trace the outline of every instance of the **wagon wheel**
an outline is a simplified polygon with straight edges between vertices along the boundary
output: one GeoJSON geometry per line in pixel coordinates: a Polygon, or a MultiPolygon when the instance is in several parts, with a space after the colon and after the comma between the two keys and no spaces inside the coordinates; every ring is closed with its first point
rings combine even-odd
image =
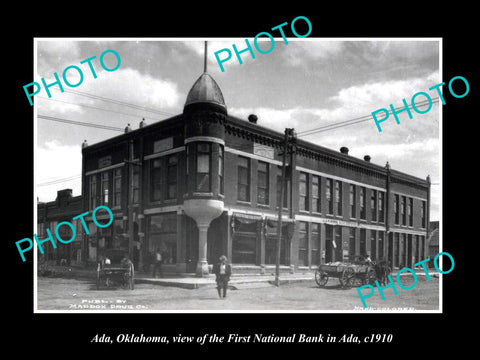
{"type": "Polygon", "coordinates": [[[321,287],[325,286],[327,284],[328,280],[328,275],[326,272],[317,269],[315,273],[315,280],[318,286],[319,285],[321,287]]]}
{"type": "Polygon", "coordinates": [[[352,285],[354,281],[355,277],[355,272],[353,268],[352,267],[349,267],[345,268],[340,279],[340,284],[341,282],[342,287],[346,288],[350,288],[352,285]]]}

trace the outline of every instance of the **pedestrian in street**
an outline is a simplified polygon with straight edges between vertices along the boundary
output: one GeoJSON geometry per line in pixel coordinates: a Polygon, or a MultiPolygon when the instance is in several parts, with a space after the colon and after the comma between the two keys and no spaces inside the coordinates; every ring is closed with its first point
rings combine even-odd
{"type": "Polygon", "coordinates": [[[224,254],[219,258],[220,262],[215,264],[214,265],[212,271],[216,276],[217,290],[220,298],[226,298],[228,284],[232,272],[231,268],[231,264],[227,263],[227,258],[224,254]]]}
{"type": "Polygon", "coordinates": [[[153,274],[153,278],[157,278],[156,277],[157,270],[159,273],[161,278],[162,276],[163,278],[163,271],[162,266],[163,262],[163,258],[162,254],[159,249],[157,249],[154,255],[154,263],[153,274]]]}

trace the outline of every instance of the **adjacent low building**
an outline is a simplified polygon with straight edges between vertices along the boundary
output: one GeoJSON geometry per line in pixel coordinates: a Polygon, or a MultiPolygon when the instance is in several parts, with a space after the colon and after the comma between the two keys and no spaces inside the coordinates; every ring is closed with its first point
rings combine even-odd
{"type": "MultiPolygon", "coordinates": [[[[54,237],[57,225],[65,221],[72,223],[75,229],[77,234],[82,234],[82,225],[80,219],[71,220],[82,212],[83,205],[82,196],[72,196],[72,189],[64,189],[57,192],[57,196],[55,200],[50,202],[39,202],[37,205],[37,236],[40,241],[47,238],[47,228],[54,237]]],[[[53,248],[52,242],[48,241],[41,245],[43,254],[38,250],[40,262],[46,261],[50,264],[61,265],[61,264],[72,265],[84,265],[82,254],[85,254],[85,245],[83,236],[76,236],[70,243],[66,244],[58,242],[57,248],[53,248]]],[[[59,236],[63,239],[70,239],[74,236],[72,229],[68,226],[61,226],[58,230],[59,236]]]]}
{"type": "MultiPolygon", "coordinates": [[[[208,265],[217,261],[220,255],[225,254],[236,268],[262,271],[275,263],[276,256],[277,228],[284,134],[262,126],[256,115],[242,120],[228,114],[222,92],[212,77],[206,71],[196,81],[188,94],[182,114],[148,125],[142,121],[137,129],[127,128],[124,134],[82,148],[82,208],[77,213],[91,211],[99,205],[107,205],[115,215],[113,225],[105,229],[95,229],[90,216],[85,218],[92,230],[89,235],[84,234],[85,261],[96,262],[99,256],[110,252],[129,253],[139,268],[148,263],[154,250],[163,252],[166,271],[208,274],[208,265]]],[[[367,155],[363,160],[350,156],[346,147],[336,151],[298,139],[294,150],[287,158],[288,169],[282,221],[280,262],[283,268],[295,271],[331,261],[351,261],[368,253],[374,260],[387,259],[395,266],[410,266],[426,257],[430,201],[430,178],[422,179],[371,162],[367,155]]]]}

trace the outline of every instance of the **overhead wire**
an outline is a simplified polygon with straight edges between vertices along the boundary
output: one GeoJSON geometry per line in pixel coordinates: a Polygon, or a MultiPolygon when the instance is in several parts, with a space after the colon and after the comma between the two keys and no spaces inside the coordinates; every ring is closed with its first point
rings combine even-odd
{"type": "MultiPolygon", "coordinates": [[[[297,133],[297,137],[306,136],[314,134],[320,132],[334,129],[342,127],[347,126],[366,121],[372,120],[373,116],[370,114],[356,118],[335,123],[326,125],[308,130],[305,130],[297,133]]],[[[429,104],[430,104],[430,101],[426,100],[415,104],[416,108],[429,104]]],[[[432,104],[439,102],[439,98],[437,97],[430,100],[432,104]]],[[[389,115],[398,110],[402,107],[397,107],[392,111],[391,109],[388,111],[389,115]]],[[[408,109],[413,109],[413,105],[409,105],[408,109]]]]}

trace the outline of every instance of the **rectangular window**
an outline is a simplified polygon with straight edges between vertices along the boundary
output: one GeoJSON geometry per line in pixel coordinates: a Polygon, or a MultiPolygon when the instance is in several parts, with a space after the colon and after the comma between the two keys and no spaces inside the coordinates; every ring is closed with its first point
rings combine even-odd
{"type": "Polygon", "coordinates": [[[166,195],[166,199],[175,199],[177,196],[177,181],[178,183],[177,174],[177,167],[178,159],[176,153],[167,157],[166,161],[167,165],[167,178],[166,195]]]}
{"type": "Polygon", "coordinates": [[[309,199],[308,192],[308,176],[305,172],[301,172],[299,176],[299,210],[308,211],[309,209],[308,203],[309,199]]]}
{"type": "Polygon", "coordinates": [[[149,224],[148,228],[149,234],[149,250],[153,252],[159,250],[162,254],[162,259],[165,264],[169,264],[176,263],[177,253],[177,213],[164,213],[166,214],[152,215],[149,219],[149,224]]]}
{"type": "Polygon", "coordinates": [[[162,167],[161,162],[162,160],[157,158],[152,160],[150,164],[151,168],[151,172],[150,174],[151,178],[150,185],[150,197],[152,201],[157,201],[161,200],[162,177],[162,167]]]}
{"type": "Polygon", "coordinates": [[[101,175],[101,199],[102,205],[108,205],[109,201],[109,181],[110,175],[109,177],[109,172],[102,172],[101,175]]]}
{"type": "Polygon", "coordinates": [[[250,159],[245,157],[239,156],[238,159],[238,167],[237,165],[238,173],[237,196],[238,200],[243,201],[250,201],[250,159]]]}
{"type": "Polygon", "coordinates": [[[401,211],[402,225],[406,225],[406,197],[404,196],[402,196],[401,199],[400,209],[401,211]]]}
{"type": "Polygon", "coordinates": [[[360,187],[360,219],[366,220],[366,188],[364,187],[360,187]]]}
{"type": "Polygon", "coordinates": [[[219,150],[218,163],[218,174],[219,188],[219,192],[220,194],[224,194],[224,149],[223,145],[218,145],[219,150]]]}
{"type": "Polygon", "coordinates": [[[326,193],[327,209],[327,213],[329,214],[333,214],[333,198],[332,194],[333,190],[333,180],[331,179],[326,179],[326,193]]]}
{"type": "Polygon", "coordinates": [[[377,191],[372,189],[371,192],[371,221],[377,221],[377,191]]]}
{"type": "Polygon", "coordinates": [[[350,213],[350,217],[352,218],[356,218],[356,186],[352,184],[350,184],[349,187],[349,195],[350,213]]]}
{"type": "Polygon", "coordinates": [[[385,193],[381,191],[379,191],[378,194],[378,219],[380,223],[383,223],[385,220],[385,210],[384,212],[385,206],[385,193]]]}
{"type": "Polygon", "coordinates": [[[257,204],[269,205],[269,164],[265,162],[260,161],[258,162],[257,177],[257,204]]]}
{"type": "Polygon", "coordinates": [[[211,144],[207,143],[197,143],[196,146],[197,153],[196,156],[196,191],[201,192],[210,192],[211,190],[210,167],[211,169],[211,144]]]}
{"type": "Polygon", "coordinates": [[[299,263],[299,265],[307,266],[308,264],[308,226],[307,222],[299,222],[299,230],[298,237],[299,245],[298,243],[299,251],[298,257],[299,263]]]}
{"type": "Polygon", "coordinates": [[[336,215],[341,216],[342,216],[343,212],[343,204],[342,206],[343,200],[342,183],[339,181],[335,181],[335,201],[336,211],[336,215]]]}
{"type": "Polygon", "coordinates": [[[426,228],[426,202],[424,201],[422,201],[421,206],[421,224],[422,228],[426,228]]]}
{"type": "Polygon", "coordinates": [[[320,228],[319,224],[315,223],[311,223],[311,265],[319,265],[320,263],[320,228]]]}
{"type": "Polygon", "coordinates": [[[395,194],[394,197],[394,210],[395,224],[399,224],[399,195],[395,194]]]}
{"type": "Polygon", "coordinates": [[[321,195],[320,186],[320,177],[318,176],[312,175],[312,211],[315,212],[320,213],[321,211],[321,204],[320,193],[321,195]]]}
{"type": "Polygon", "coordinates": [[[114,176],[113,183],[113,206],[121,206],[121,195],[122,175],[122,169],[119,168],[114,170],[113,175],[114,176]]]}
{"type": "Polygon", "coordinates": [[[97,207],[97,187],[96,174],[90,176],[89,183],[89,209],[93,209],[97,207]]]}
{"type": "Polygon", "coordinates": [[[413,226],[413,198],[409,198],[408,201],[407,213],[408,217],[408,224],[409,226],[413,226]]]}

